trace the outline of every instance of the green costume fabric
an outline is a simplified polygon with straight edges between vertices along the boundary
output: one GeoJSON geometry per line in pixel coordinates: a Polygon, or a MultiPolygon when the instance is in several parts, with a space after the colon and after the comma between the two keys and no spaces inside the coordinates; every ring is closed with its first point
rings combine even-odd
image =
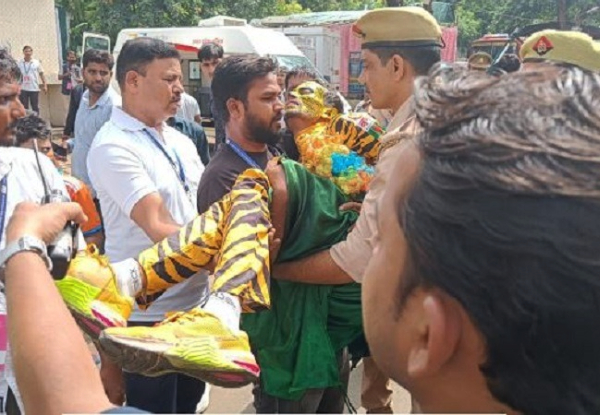
{"type": "MultiPolygon", "coordinates": [[[[307,389],[341,386],[336,358],[336,353],[362,335],[361,297],[360,285],[355,283],[335,286],[294,283],[271,279],[271,309],[243,316],[242,328],[247,332],[261,368],[261,379],[264,392],[276,397],[298,401],[307,389]]],[[[357,218],[356,212],[351,211],[341,212],[338,207],[349,200],[331,181],[311,174],[302,165],[290,160],[282,160],[288,191],[288,206],[285,235],[277,262],[284,262],[301,258],[325,249],[344,239],[357,218]]]]}

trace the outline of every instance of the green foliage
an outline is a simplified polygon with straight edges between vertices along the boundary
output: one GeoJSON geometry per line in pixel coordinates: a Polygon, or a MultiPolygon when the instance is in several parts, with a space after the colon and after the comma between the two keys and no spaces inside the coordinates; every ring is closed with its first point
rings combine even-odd
{"type": "Polygon", "coordinates": [[[309,9],[304,9],[302,5],[295,0],[289,1],[282,0],[278,0],[276,4],[276,15],[287,15],[303,13],[312,11],[309,9]]]}
{"type": "MultiPolygon", "coordinates": [[[[460,48],[466,48],[470,42],[488,33],[511,33],[514,29],[532,24],[554,21],[558,20],[558,0],[460,0],[456,6],[456,13],[459,32],[459,44],[460,48]]],[[[588,24],[596,25],[600,24],[600,11],[584,14],[587,11],[600,4],[597,0],[566,0],[567,12],[567,20],[588,24]]]]}
{"type": "MultiPolygon", "coordinates": [[[[129,27],[195,26],[199,19],[222,15],[244,18],[248,20],[274,15],[285,15],[299,13],[338,10],[354,10],[371,9],[386,6],[387,0],[189,0],[57,0],[58,4],[63,5],[71,17],[71,44],[74,48],[80,45],[83,31],[89,31],[108,34],[114,40],[121,29],[129,27]]],[[[558,0],[445,0],[455,6],[457,23],[459,30],[459,46],[465,49],[471,41],[487,33],[511,33],[515,28],[531,24],[557,20],[558,0]]],[[[581,20],[582,23],[600,25],[600,10],[585,15],[585,12],[600,4],[599,0],[561,0],[566,1],[568,21],[581,20]]],[[[404,0],[405,5],[421,4],[423,0],[404,0]]]]}

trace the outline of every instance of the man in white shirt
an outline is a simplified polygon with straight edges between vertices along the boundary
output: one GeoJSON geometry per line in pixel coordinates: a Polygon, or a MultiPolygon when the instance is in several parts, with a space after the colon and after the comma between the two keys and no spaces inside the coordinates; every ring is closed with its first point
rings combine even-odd
{"type": "MultiPolygon", "coordinates": [[[[118,57],[117,78],[121,87],[123,106],[114,108],[110,119],[96,135],[87,157],[88,173],[101,204],[106,232],[106,254],[113,263],[137,256],[143,250],[173,233],[196,216],[195,196],[203,166],[191,141],[164,122],[175,114],[179,106],[182,92],[179,54],[173,47],[155,39],[141,38],[127,42],[118,57]]],[[[125,387],[128,404],[156,413],[193,413],[205,387],[202,381],[180,374],[170,374],[153,378],[127,373],[125,387]]],[[[203,304],[208,296],[207,275],[199,274],[169,290],[144,312],[134,311],[130,319],[130,325],[152,325],[163,320],[166,313],[176,310],[189,310],[203,304]]],[[[122,378],[119,370],[103,359],[103,380],[111,401],[116,404],[122,403],[122,378]]]]}
{"type": "MultiPolygon", "coordinates": [[[[7,223],[15,208],[20,202],[29,201],[39,203],[45,195],[45,191],[40,172],[42,170],[49,190],[56,190],[68,196],[63,180],[51,161],[45,155],[39,154],[39,167],[34,152],[28,149],[8,148],[15,144],[15,136],[14,127],[17,120],[25,115],[25,110],[19,99],[20,88],[19,81],[22,75],[18,65],[5,49],[0,49],[0,101],[5,104],[0,106],[0,250],[4,247],[6,242],[5,233],[7,223]]],[[[6,353],[7,349],[6,334],[6,306],[4,294],[0,294],[0,411],[13,414],[23,410],[13,371],[10,354],[6,353]]]]}
{"type": "Polygon", "coordinates": [[[183,92],[181,96],[181,105],[178,110],[176,115],[189,121],[194,122],[201,124],[201,113],[199,105],[197,101],[194,97],[190,95],[185,92],[183,92]]]}
{"type": "Polygon", "coordinates": [[[39,82],[41,79],[44,93],[48,94],[48,89],[42,66],[40,61],[32,57],[33,53],[33,50],[31,46],[25,46],[23,49],[24,58],[18,62],[19,69],[21,70],[22,78],[20,99],[26,110],[29,109],[30,105],[32,110],[39,114],[39,95],[40,89],[39,82]]]}

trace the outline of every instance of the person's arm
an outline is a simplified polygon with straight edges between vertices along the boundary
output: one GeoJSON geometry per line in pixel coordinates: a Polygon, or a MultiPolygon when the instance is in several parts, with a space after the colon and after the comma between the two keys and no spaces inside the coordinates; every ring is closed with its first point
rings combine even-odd
{"type": "Polygon", "coordinates": [[[329,250],[325,250],[310,256],[294,261],[284,263],[274,264],[272,276],[277,279],[295,282],[314,284],[337,285],[355,282],[355,280],[338,266],[331,256],[329,250]]]}
{"type": "Polygon", "coordinates": [[[271,218],[272,232],[273,234],[269,242],[270,254],[270,260],[271,264],[275,264],[281,243],[285,236],[285,227],[287,214],[288,202],[289,198],[284,170],[280,163],[279,157],[269,161],[265,172],[267,175],[272,190],[269,209],[271,218]]]}
{"type": "Polygon", "coordinates": [[[329,249],[298,260],[276,265],[273,273],[275,278],[297,282],[317,284],[342,284],[362,281],[367,264],[373,252],[372,240],[376,229],[376,194],[372,188],[360,207],[354,204],[345,204],[340,207],[341,210],[355,210],[360,209],[360,213],[355,225],[348,234],[346,239],[334,245],[329,249]]]}
{"type": "MultiPolygon", "coordinates": [[[[39,415],[65,413],[98,413],[112,406],[105,395],[99,375],[83,337],[60,296],[44,262],[38,254],[30,252],[15,254],[8,262],[5,271],[5,289],[8,311],[9,339],[18,386],[24,403],[26,413],[39,415]],[[43,304],[43,312],[38,311],[43,304]]],[[[81,223],[85,218],[80,208],[76,203],[53,204],[41,206],[30,203],[22,203],[17,206],[7,226],[7,244],[25,235],[37,237],[49,244],[62,229],[68,219],[81,223]]]]}
{"type": "Polygon", "coordinates": [[[130,217],[147,235],[155,244],[170,235],[176,233],[182,227],[175,222],[165,205],[162,198],[158,192],[151,192],[138,201],[131,211],[130,217]]]}
{"type": "Polygon", "coordinates": [[[74,69],[75,77],[75,81],[79,84],[81,84],[83,82],[82,69],[78,66],[76,65],[74,69]]]}
{"type": "Polygon", "coordinates": [[[201,112],[200,107],[196,99],[192,97],[194,100],[194,121],[200,125],[201,125],[202,121],[201,112]]]}
{"type": "Polygon", "coordinates": [[[63,139],[68,139],[74,133],[74,129],[76,114],[79,106],[78,91],[77,92],[78,87],[76,87],[71,90],[68,112],[63,131],[63,139]]]}
{"type": "Polygon", "coordinates": [[[66,76],[69,75],[68,67],[64,65],[63,64],[62,71],[62,72],[58,74],[58,79],[60,80],[62,80],[68,77],[66,76]]]}
{"type": "Polygon", "coordinates": [[[39,76],[42,82],[44,92],[47,94],[48,92],[48,88],[44,73],[44,71],[41,65],[41,63],[38,69],[39,76]]]}
{"type": "Polygon", "coordinates": [[[196,144],[197,152],[201,160],[203,165],[206,167],[210,161],[210,158],[208,142],[205,131],[199,123],[194,126],[194,133],[196,137],[196,144]]]}
{"type": "Polygon", "coordinates": [[[182,226],[175,222],[165,205],[153,181],[144,167],[140,157],[133,149],[113,144],[94,147],[90,150],[87,160],[90,178],[95,188],[101,188],[118,205],[122,212],[133,220],[146,234],[155,243],[176,232],[182,226]]]}

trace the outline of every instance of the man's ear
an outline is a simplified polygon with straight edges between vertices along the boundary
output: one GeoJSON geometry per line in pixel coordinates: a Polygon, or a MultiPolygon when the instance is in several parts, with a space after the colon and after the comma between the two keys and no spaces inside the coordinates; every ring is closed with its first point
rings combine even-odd
{"type": "Polygon", "coordinates": [[[126,73],[125,78],[125,84],[127,87],[127,91],[132,92],[137,91],[139,82],[140,75],[138,72],[131,70],[126,73]]]}
{"type": "Polygon", "coordinates": [[[407,362],[407,372],[410,376],[415,378],[431,376],[440,370],[453,356],[458,346],[461,328],[461,316],[456,304],[444,298],[443,294],[435,292],[430,292],[423,295],[421,300],[418,323],[418,335],[411,346],[407,362]]]}
{"type": "Polygon", "coordinates": [[[233,98],[230,98],[226,103],[227,109],[230,115],[230,118],[235,119],[240,119],[244,116],[245,110],[243,102],[233,98]]]}
{"type": "Polygon", "coordinates": [[[391,66],[392,76],[395,81],[400,81],[405,75],[407,70],[406,65],[405,59],[400,56],[396,54],[391,57],[389,63],[391,66]]]}

